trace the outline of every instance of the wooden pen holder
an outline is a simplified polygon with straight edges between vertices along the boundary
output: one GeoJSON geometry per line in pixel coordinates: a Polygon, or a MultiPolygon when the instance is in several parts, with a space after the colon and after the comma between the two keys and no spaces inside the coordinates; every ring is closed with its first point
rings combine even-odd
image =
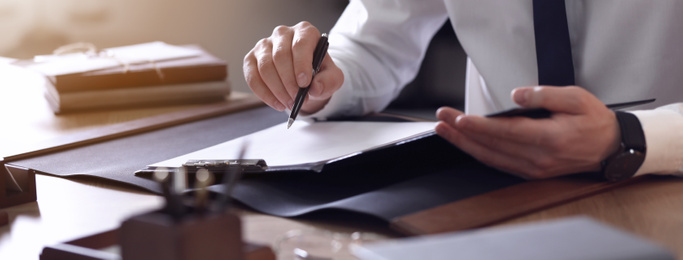
{"type": "Polygon", "coordinates": [[[4,208],[30,202],[36,201],[36,193],[35,172],[29,169],[5,163],[4,161],[0,160],[0,208],[4,208]]]}
{"type": "Polygon", "coordinates": [[[244,260],[245,256],[240,219],[235,215],[229,212],[198,214],[189,214],[178,219],[174,219],[170,214],[157,211],[135,216],[122,223],[120,230],[119,242],[123,260],[152,259],[186,260],[197,259],[207,259],[244,260]]]}

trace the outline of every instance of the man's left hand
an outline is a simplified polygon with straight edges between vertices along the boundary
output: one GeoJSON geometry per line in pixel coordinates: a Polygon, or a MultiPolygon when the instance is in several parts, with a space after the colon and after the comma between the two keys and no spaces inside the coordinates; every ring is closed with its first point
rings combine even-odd
{"type": "Polygon", "coordinates": [[[544,108],[552,112],[551,118],[533,119],[524,117],[492,118],[464,114],[454,108],[442,107],[437,112],[437,117],[440,121],[435,128],[436,133],[485,164],[527,179],[537,179],[553,177],[568,174],[601,170],[600,163],[619,147],[620,130],[614,113],[592,94],[579,87],[525,87],[515,89],[512,93],[513,100],[522,107],[533,108],[544,108]]]}

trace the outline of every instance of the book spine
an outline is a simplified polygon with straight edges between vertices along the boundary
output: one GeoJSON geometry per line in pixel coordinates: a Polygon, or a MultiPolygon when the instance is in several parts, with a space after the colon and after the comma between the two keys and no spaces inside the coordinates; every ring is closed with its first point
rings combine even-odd
{"type": "Polygon", "coordinates": [[[50,77],[50,80],[58,92],[63,93],[74,92],[109,89],[132,88],[136,87],[175,84],[210,81],[219,81],[227,79],[227,64],[216,64],[212,65],[182,67],[160,68],[160,74],[155,70],[138,70],[115,74],[99,74],[93,73],[89,74],[63,75],[50,77]]]}
{"type": "Polygon", "coordinates": [[[61,113],[91,109],[138,107],[144,107],[166,105],[172,105],[202,103],[204,102],[209,103],[224,100],[227,95],[231,92],[229,81],[213,81],[207,82],[165,85],[161,85],[133,88],[127,88],[89,91],[62,93],[57,92],[48,83],[45,93],[46,98],[52,109],[55,113],[61,113]]]}

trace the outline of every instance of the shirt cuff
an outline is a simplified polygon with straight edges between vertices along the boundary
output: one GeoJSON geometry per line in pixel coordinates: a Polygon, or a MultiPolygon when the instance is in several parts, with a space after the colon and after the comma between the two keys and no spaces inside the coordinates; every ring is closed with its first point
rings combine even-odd
{"type": "Polygon", "coordinates": [[[645,135],[647,149],[645,160],[635,175],[652,174],[666,174],[683,175],[683,116],[674,110],[663,108],[652,110],[632,111],[638,117],[645,135]]]}

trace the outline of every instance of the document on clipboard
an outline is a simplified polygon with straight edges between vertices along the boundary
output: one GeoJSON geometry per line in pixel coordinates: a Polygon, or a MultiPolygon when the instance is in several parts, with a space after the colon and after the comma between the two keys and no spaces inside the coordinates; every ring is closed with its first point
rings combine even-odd
{"type": "Polygon", "coordinates": [[[303,122],[293,125],[291,129],[286,129],[285,123],[276,125],[261,131],[167,160],[149,165],[146,169],[136,172],[137,176],[162,168],[176,168],[181,167],[189,161],[200,163],[205,162],[226,161],[240,159],[250,167],[259,166],[255,172],[265,172],[295,170],[307,170],[320,171],[324,164],[349,157],[380,147],[399,143],[403,140],[409,140],[413,137],[433,133],[435,122],[371,122],[336,121],[332,122],[303,122]],[[247,142],[246,151],[240,156],[241,148],[247,142]]]}

